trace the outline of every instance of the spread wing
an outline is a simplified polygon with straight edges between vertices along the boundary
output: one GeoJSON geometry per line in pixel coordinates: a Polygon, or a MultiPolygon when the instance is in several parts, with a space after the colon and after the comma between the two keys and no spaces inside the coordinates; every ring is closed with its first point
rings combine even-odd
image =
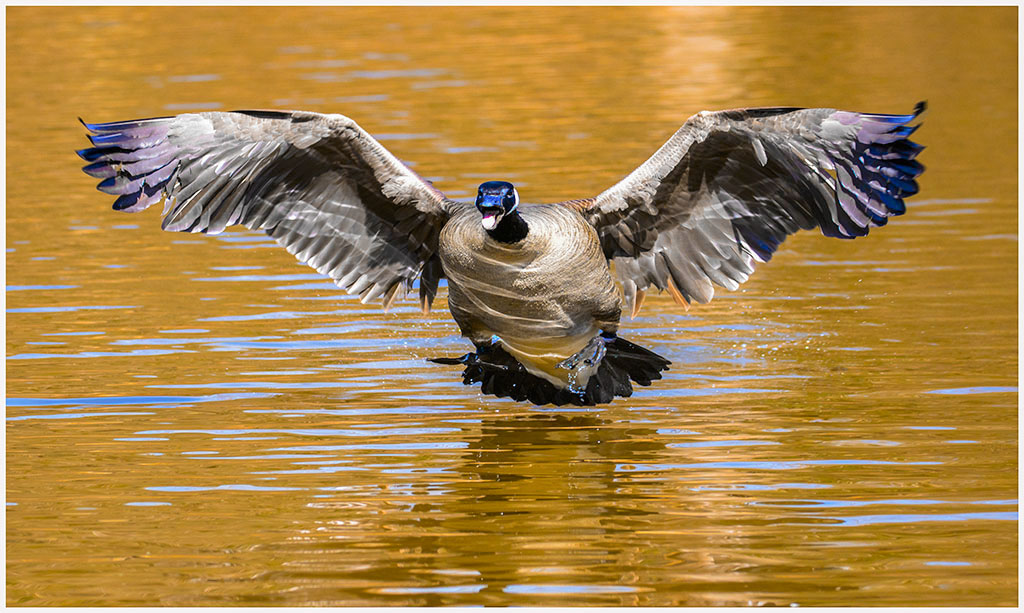
{"type": "Polygon", "coordinates": [[[429,309],[442,273],[438,252],[438,235],[454,203],[412,171],[348,117],[305,112],[241,111],[204,113],[101,124],[86,124],[93,147],[76,152],[89,163],[82,170],[101,179],[98,190],[118,196],[112,208],[133,213],[165,200],[163,230],[217,234],[235,223],[265,231],[297,258],[332,279],[350,294],[358,293],[364,303],[382,296],[386,308],[393,302],[400,287],[407,289],[420,277],[420,299],[424,310],[429,309]]]}
{"type": "Polygon", "coordinates": [[[596,227],[605,254],[613,263],[628,305],[635,316],[648,286],[667,291],[683,306],[694,300],[707,303],[714,294],[712,283],[734,290],[752,274],[754,261],[767,261],[786,237],[799,230],[820,227],[823,235],[850,239],[867,234],[870,227],[885,225],[888,217],[905,213],[904,198],[918,192],[916,178],[925,168],[914,159],[923,148],[906,138],[918,127],[907,125],[926,109],[923,101],[910,115],[865,114],[825,109],[768,108],[699,113],[688,120],[652,157],[616,185],[592,199],[563,203],[581,212],[596,227]]]}

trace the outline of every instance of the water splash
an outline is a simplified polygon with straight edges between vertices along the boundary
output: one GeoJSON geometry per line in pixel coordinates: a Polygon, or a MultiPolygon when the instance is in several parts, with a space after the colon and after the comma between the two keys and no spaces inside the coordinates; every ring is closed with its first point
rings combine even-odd
{"type": "Polygon", "coordinates": [[[605,340],[597,334],[582,350],[558,363],[556,367],[568,370],[569,391],[582,396],[585,392],[585,387],[591,375],[595,373],[606,353],[605,340]]]}

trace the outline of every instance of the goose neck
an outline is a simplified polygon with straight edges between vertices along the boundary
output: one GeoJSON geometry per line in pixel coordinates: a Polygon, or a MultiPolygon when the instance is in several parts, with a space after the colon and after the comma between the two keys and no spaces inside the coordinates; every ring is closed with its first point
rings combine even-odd
{"type": "Polygon", "coordinates": [[[490,230],[486,230],[489,236],[496,241],[509,244],[518,242],[524,239],[527,235],[529,231],[529,227],[518,211],[513,210],[512,212],[504,216],[496,227],[490,230]]]}

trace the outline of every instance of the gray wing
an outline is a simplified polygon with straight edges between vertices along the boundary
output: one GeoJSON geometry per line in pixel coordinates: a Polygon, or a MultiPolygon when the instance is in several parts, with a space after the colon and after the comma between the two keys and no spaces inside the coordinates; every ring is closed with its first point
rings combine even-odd
{"type": "Polygon", "coordinates": [[[612,261],[628,305],[635,316],[648,286],[669,291],[678,303],[708,302],[714,294],[712,283],[734,290],[752,274],[754,261],[767,261],[786,237],[799,230],[819,227],[825,236],[848,238],[866,235],[870,227],[885,225],[888,217],[905,213],[904,198],[918,192],[916,178],[925,169],[913,159],[924,148],[906,139],[918,127],[906,125],[926,109],[922,101],[911,115],[864,114],[826,109],[777,108],[703,112],[690,118],[652,157],[616,185],[592,199],[563,203],[581,212],[596,227],[606,256],[612,261]]]}
{"type": "Polygon", "coordinates": [[[383,296],[385,308],[394,300],[400,288],[410,289],[418,277],[423,310],[429,309],[442,273],[437,251],[439,233],[454,203],[398,160],[352,120],[343,116],[304,112],[240,111],[203,113],[102,124],[86,124],[93,147],[77,153],[89,163],[82,170],[101,179],[98,190],[118,196],[112,208],[133,213],[165,200],[163,230],[217,234],[234,223],[265,231],[301,261],[333,279],[337,285],[366,302],[383,296]]]}

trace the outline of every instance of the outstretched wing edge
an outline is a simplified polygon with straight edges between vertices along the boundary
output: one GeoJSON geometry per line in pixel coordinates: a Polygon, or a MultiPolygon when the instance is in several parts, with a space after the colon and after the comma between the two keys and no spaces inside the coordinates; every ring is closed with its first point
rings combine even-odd
{"type": "Polygon", "coordinates": [[[437,253],[438,234],[455,203],[411,170],[348,117],[296,111],[237,111],[203,113],[96,124],[84,123],[93,146],[76,152],[88,163],[82,170],[101,180],[98,190],[117,196],[113,209],[134,213],[164,201],[164,230],[217,234],[234,223],[263,230],[303,262],[331,278],[341,288],[367,302],[381,297],[387,309],[402,289],[409,290],[417,278],[422,310],[428,311],[443,273],[437,253]]]}
{"type": "Polygon", "coordinates": [[[921,125],[908,125],[926,110],[926,102],[918,102],[912,114],[896,115],[858,113],[828,109],[772,108],[702,112],[690,118],[658,151],[625,178],[595,198],[561,203],[579,211],[596,229],[606,256],[614,267],[629,311],[636,316],[649,286],[668,291],[679,305],[712,300],[715,284],[733,290],[748,278],[756,261],[767,261],[789,233],[819,227],[824,235],[850,239],[868,234],[868,228],[885,225],[888,218],[906,212],[905,198],[918,193],[917,178],[925,169],[915,158],[924,148],[907,138],[921,125]]]}

